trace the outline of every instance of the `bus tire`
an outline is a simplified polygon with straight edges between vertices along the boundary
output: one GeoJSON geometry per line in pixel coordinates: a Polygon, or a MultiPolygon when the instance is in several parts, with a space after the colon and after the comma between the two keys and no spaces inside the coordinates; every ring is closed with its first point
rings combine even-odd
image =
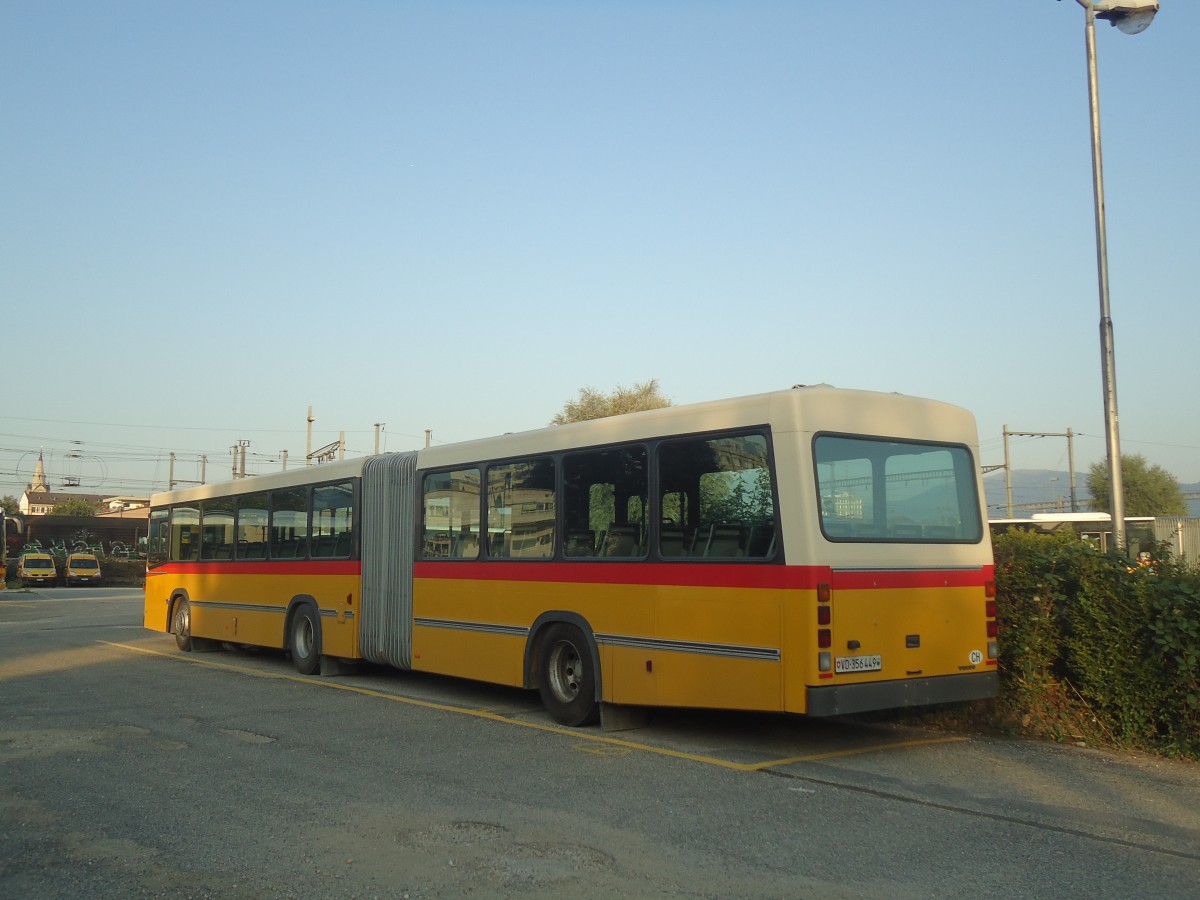
{"type": "Polygon", "coordinates": [[[302,675],[314,675],[320,670],[320,640],[321,636],[319,616],[312,606],[305,604],[298,607],[292,616],[289,634],[289,647],[296,670],[302,675]]]}
{"type": "Polygon", "coordinates": [[[595,697],[596,677],[592,664],[593,657],[588,643],[582,632],[575,626],[560,622],[549,626],[540,646],[538,669],[539,694],[546,709],[557,722],[572,727],[593,723],[598,720],[599,707],[595,697]]]}
{"type": "Polygon", "coordinates": [[[191,632],[190,611],[190,603],[185,599],[179,599],[175,605],[172,616],[172,632],[174,633],[177,646],[181,651],[190,652],[193,648],[193,641],[191,632]]]}

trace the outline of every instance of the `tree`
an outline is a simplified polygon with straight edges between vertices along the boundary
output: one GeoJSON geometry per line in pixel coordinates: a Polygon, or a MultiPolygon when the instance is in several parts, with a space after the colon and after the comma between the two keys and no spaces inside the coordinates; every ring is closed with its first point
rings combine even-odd
{"type": "Polygon", "coordinates": [[[0,500],[0,508],[5,514],[14,515],[18,514],[19,510],[19,500],[11,495],[5,495],[0,500]]]}
{"type": "Polygon", "coordinates": [[[49,514],[53,516],[83,516],[87,517],[96,516],[99,505],[80,498],[72,498],[62,503],[57,504],[49,514]]]}
{"type": "MultiPolygon", "coordinates": [[[[1142,454],[1128,456],[1123,454],[1121,458],[1122,478],[1126,516],[1187,516],[1187,504],[1176,478],[1159,465],[1150,466],[1142,454]]],[[[1100,461],[1091,466],[1087,480],[1087,485],[1092,495],[1091,506],[1094,511],[1110,512],[1110,480],[1106,461],[1100,461]]]]}
{"type": "Polygon", "coordinates": [[[609,395],[590,387],[585,387],[579,390],[577,399],[566,401],[561,411],[554,416],[550,423],[558,425],[607,417],[626,413],[672,406],[671,400],[662,395],[657,378],[628,387],[620,385],[609,395]]]}
{"type": "Polygon", "coordinates": [[[759,525],[774,523],[774,505],[769,471],[764,468],[755,470],[715,473],[713,477],[702,479],[700,484],[702,517],[709,522],[745,523],[759,525]]]}

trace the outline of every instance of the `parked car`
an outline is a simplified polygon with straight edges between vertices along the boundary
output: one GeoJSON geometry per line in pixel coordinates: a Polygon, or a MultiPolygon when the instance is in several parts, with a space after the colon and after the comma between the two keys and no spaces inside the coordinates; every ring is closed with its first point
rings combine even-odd
{"type": "Polygon", "coordinates": [[[95,584],[101,581],[101,570],[98,558],[93,553],[72,553],[67,556],[64,568],[65,581],[68,586],[80,584],[95,584]]]}
{"type": "Polygon", "coordinates": [[[25,552],[18,558],[17,577],[25,587],[35,584],[54,585],[57,580],[57,572],[53,558],[50,554],[39,552],[25,552]]]}

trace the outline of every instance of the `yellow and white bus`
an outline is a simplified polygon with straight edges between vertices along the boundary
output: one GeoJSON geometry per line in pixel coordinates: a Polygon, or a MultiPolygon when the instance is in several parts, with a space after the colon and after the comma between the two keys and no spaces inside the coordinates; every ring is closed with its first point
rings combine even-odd
{"type": "Polygon", "coordinates": [[[994,567],[981,489],[975,421],[968,411],[935,401],[819,385],[715,402],[660,409],[402,453],[392,453],[158,494],[151,499],[144,619],[147,628],[174,634],[181,650],[227,642],[288,650],[299,672],[337,671],[341,661],[362,661],[534,689],[557,722],[580,726],[624,705],[763,710],[823,716],[993,696],[998,688],[994,567]]]}

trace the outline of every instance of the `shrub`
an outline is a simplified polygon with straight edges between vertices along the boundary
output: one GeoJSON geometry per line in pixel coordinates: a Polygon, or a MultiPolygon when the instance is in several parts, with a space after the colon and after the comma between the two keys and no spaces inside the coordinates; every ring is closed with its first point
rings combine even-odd
{"type": "Polygon", "coordinates": [[[1104,555],[1072,534],[1046,535],[1014,532],[995,538],[997,616],[1000,629],[1000,695],[994,707],[994,721],[1029,734],[1080,739],[1095,744],[1200,757],[1200,571],[1171,560],[1164,547],[1153,566],[1139,566],[1118,555],[1104,555]]]}
{"type": "Polygon", "coordinates": [[[1070,737],[1093,737],[1094,727],[1065,680],[1064,633],[1066,612],[1074,606],[1080,590],[1080,571],[1088,557],[1096,555],[1093,548],[1072,534],[1042,535],[1017,531],[995,537],[1000,694],[995,706],[996,721],[1004,727],[1060,740],[1070,737]]]}
{"type": "Polygon", "coordinates": [[[1155,681],[1158,734],[1162,748],[1169,752],[1200,759],[1200,578],[1193,572],[1164,572],[1154,591],[1150,592],[1148,625],[1150,666],[1159,676],[1155,681]]]}
{"type": "Polygon", "coordinates": [[[143,584],[145,579],[146,564],[145,560],[105,558],[101,563],[103,583],[110,586],[123,585],[137,586],[143,584]]]}

